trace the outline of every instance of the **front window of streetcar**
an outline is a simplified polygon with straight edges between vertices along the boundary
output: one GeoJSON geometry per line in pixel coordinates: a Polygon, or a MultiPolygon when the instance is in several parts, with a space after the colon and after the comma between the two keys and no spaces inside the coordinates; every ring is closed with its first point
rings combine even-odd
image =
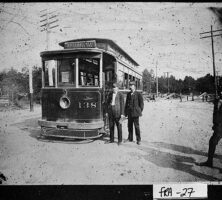
{"type": "Polygon", "coordinates": [[[59,85],[69,85],[76,86],[76,60],[75,58],[71,58],[69,59],[64,59],[58,60],[58,79],[59,85]]]}
{"type": "Polygon", "coordinates": [[[99,87],[99,59],[84,58],[80,58],[79,61],[79,86],[82,87],[99,87]]]}
{"type": "Polygon", "coordinates": [[[56,81],[56,69],[57,61],[55,60],[48,60],[44,62],[43,67],[43,71],[44,77],[43,75],[44,85],[46,87],[55,87],[56,81]]]}
{"type": "Polygon", "coordinates": [[[100,83],[99,84],[100,76],[100,59],[98,58],[61,58],[63,59],[51,60],[45,60],[43,63],[43,80],[44,87],[57,87],[57,85],[63,87],[63,86],[74,87],[99,87],[100,83]]]}

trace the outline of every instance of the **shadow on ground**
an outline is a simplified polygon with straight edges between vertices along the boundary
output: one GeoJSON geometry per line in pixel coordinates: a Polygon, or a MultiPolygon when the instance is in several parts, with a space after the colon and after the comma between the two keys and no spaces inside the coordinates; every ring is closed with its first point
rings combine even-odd
{"type": "MultiPolygon", "coordinates": [[[[191,149],[192,148],[171,144],[155,142],[157,143],[150,143],[145,141],[143,141],[143,145],[136,147],[139,149],[144,152],[145,152],[145,155],[144,155],[137,153],[129,153],[133,156],[138,156],[150,162],[151,162],[157,166],[164,168],[169,168],[181,171],[187,173],[188,173],[195,177],[206,180],[207,181],[216,181],[220,180],[210,175],[204,174],[200,172],[195,170],[194,165],[195,167],[195,159],[192,157],[179,155],[168,152],[164,152],[156,148],[160,148],[160,147],[177,151],[189,154],[191,154],[191,152],[195,153],[198,155],[207,155],[205,153],[191,149]],[[152,148],[152,144],[154,144],[154,148],[152,148]],[[187,152],[184,150],[188,150],[187,152]]],[[[128,145],[126,146],[133,147],[129,145],[128,145]]],[[[216,168],[220,170],[222,169],[218,168],[216,168]]]]}
{"type": "MultiPolygon", "coordinates": [[[[208,154],[207,153],[194,149],[193,149],[189,147],[182,146],[174,144],[172,144],[161,142],[153,142],[154,145],[167,149],[169,149],[179,152],[189,154],[193,154],[202,156],[206,156],[207,158],[208,154]]],[[[222,155],[215,154],[215,156],[214,157],[222,160],[222,155]]]]}
{"type": "MultiPolygon", "coordinates": [[[[209,181],[213,181],[220,180],[209,175],[198,172],[194,168],[195,161],[194,157],[177,155],[172,153],[160,151],[158,148],[168,149],[186,154],[192,154],[196,155],[207,156],[207,153],[202,152],[191,148],[178,145],[161,142],[155,142],[151,143],[149,142],[143,141],[141,146],[135,146],[145,153],[145,155],[136,154],[131,152],[132,156],[136,155],[142,157],[146,160],[160,167],[166,168],[170,168],[188,173],[196,177],[209,181]]],[[[30,133],[29,136],[39,140],[40,135],[42,131],[38,125],[38,118],[32,118],[34,119],[29,119],[22,121],[24,122],[13,124],[22,130],[24,130],[30,133]]],[[[49,137],[51,138],[46,138],[42,140],[48,142],[69,143],[74,144],[72,143],[79,144],[86,143],[96,141],[94,140],[88,140],[90,141],[82,140],[65,140],[62,138],[53,138],[49,137]]],[[[96,139],[101,140],[106,142],[110,140],[107,134],[106,136],[96,139]]],[[[124,144],[124,146],[132,148],[132,145],[124,144]]],[[[216,157],[222,159],[222,155],[216,155],[216,157]]],[[[222,171],[220,168],[215,168],[218,169],[222,171]]]]}

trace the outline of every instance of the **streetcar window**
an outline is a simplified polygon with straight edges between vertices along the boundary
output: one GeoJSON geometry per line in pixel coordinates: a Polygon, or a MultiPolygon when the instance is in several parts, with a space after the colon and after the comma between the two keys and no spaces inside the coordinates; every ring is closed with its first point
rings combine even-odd
{"type": "Polygon", "coordinates": [[[137,90],[139,88],[138,85],[138,78],[135,78],[136,86],[137,90]]]}
{"type": "Polygon", "coordinates": [[[114,82],[116,82],[116,79],[117,77],[114,70],[114,63],[110,63],[112,64],[108,63],[110,64],[104,66],[103,68],[105,75],[105,84],[106,86],[104,87],[111,89],[114,82]]]}
{"type": "Polygon", "coordinates": [[[128,88],[128,81],[129,83],[128,78],[129,76],[126,72],[125,75],[125,79],[124,84],[125,88],[129,89],[128,88]]]}
{"type": "Polygon", "coordinates": [[[106,74],[106,81],[111,82],[113,78],[113,71],[107,71],[106,74]]]}
{"type": "Polygon", "coordinates": [[[136,85],[137,89],[141,89],[140,79],[138,78],[136,78],[136,85]]]}
{"type": "Polygon", "coordinates": [[[80,58],[79,61],[79,86],[85,87],[83,86],[98,87],[99,85],[99,59],[91,58],[80,58]]]}
{"type": "Polygon", "coordinates": [[[121,70],[118,70],[117,75],[118,80],[117,81],[120,89],[125,89],[124,86],[124,72],[120,71],[121,70]]]}
{"type": "Polygon", "coordinates": [[[80,84],[78,85],[85,85],[86,82],[87,84],[87,74],[84,72],[80,72],[80,84]]]}
{"type": "Polygon", "coordinates": [[[131,75],[127,75],[129,76],[129,81],[131,81],[131,75]]]}
{"type": "Polygon", "coordinates": [[[55,74],[56,66],[57,62],[54,60],[48,60],[44,62],[43,73],[44,71],[44,81],[45,85],[43,86],[48,87],[55,87],[55,74]]]}
{"type": "Polygon", "coordinates": [[[66,85],[75,85],[75,76],[76,66],[75,59],[73,58],[71,59],[63,59],[58,61],[59,71],[59,84],[66,85]]]}
{"type": "Polygon", "coordinates": [[[142,80],[138,79],[138,89],[142,89],[141,81],[142,80]]]}

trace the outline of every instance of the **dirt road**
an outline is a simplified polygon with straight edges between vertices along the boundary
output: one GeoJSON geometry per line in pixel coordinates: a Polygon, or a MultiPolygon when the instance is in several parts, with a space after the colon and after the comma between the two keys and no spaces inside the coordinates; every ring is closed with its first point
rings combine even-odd
{"type": "MultiPolygon", "coordinates": [[[[0,171],[9,179],[2,184],[150,184],[164,182],[208,182],[222,180],[222,144],[218,143],[215,160],[216,168],[199,167],[194,164],[195,161],[202,161],[206,159],[209,139],[212,133],[212,115],[213,105],[206,102],[189,101],[179,102],[179,100],[159,100],[155,102],[145,102],[145,106],[143,114],[140,120],[142,143],[139,147],[136,143],[125,143],[120,147],[116,143],[110,144],[106,144],[107,138],[99,139],[92,142],[79,143],[72,141],[63,141],[51,142],[41,141],[37,139],[40,133],[37,121],[41,116],[41,111],[39,106],[35,108],[34,112],[29,112],[29,110],[4,111],[0,112],[0,171]]],[[[123,122],[123,138],[127,139],[127,122],[123,122]]]]}

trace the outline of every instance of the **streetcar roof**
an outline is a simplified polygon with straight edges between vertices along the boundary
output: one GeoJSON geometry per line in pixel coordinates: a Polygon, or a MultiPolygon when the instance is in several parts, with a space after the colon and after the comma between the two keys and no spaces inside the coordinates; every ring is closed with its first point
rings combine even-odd
{"type": "Polygon", "coordinates": [[[60,50],[56,50],[46,51],[40,52],[40,56],[47,55],[59,54],[68,53],[72,53],[85,52],[90,53],[88,52],[95,53],[100,53],[100,51],[98,50],[91,49],[87,49],[87,51],[84,49],[64,49],[60,50]]]}
{"type": "Polygon", "coordinates": [[[94,40],[95,41],[99,43],[104,43],[109,44],[109,45],[114,47],[115,48],[124,56],[128,59],[134,64],[137,66],[139,66],[139,64],[120,47],[112,40],[103,38],[80,38],[82,39],[67,40],[69,41],[60,42],[59,45],[63,47],[65,47],[65,43],[72,42],[88,41],[94,40]]]}

